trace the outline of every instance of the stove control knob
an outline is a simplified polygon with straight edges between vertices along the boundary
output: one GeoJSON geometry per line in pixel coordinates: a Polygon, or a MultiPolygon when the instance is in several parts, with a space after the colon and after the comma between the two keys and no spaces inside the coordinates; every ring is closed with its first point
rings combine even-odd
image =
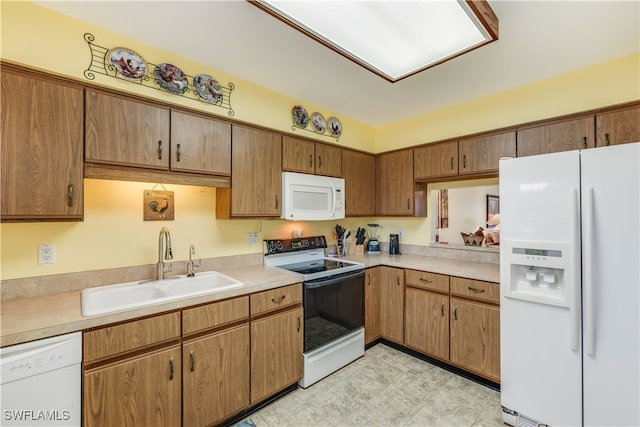
{"type": "Polygon", "coordinates": [[[304,247],[309,247],[309,240],[307,239],[305,239],[301,241],[301,245],[304,247]]]}
{"type": "Polygon", "coordinates": [[[282,250],[283,246],[282,242],[281,241],[277,241],[276,245],[276,249],[278,250],[282,250]]]}

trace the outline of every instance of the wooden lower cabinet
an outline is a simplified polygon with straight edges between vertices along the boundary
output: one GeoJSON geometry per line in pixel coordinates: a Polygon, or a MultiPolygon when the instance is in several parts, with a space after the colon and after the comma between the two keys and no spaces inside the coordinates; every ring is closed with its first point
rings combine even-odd
{"type": "Polygon", "coordinates": [[[381,337],[380,310],[381,297],[380,280],[380,271],[381,267],[374,267],[372,268],[368,268],[365,273],[365,344],[368,344],[381,337]]]}
{"type": "Polygon", "coordinates": [[[302,307],[296,307],[295,309],[286,311],[260,319],[251,321],[251,404],[256,403],[273,394],[299,381],[302,376],[303,330],[303,322],[304,316],[302,307]]]}
{"type": "Polygon", "coordinates": [[[500,381],[500,312],[498,307],[478,302],[466,300],[451,296],[450,308],[451,323],[450,330],[450,363],[498,382],[500,381]]]}
{"type": "Polygon", "coordinates": [[[404,278],[404,269],[389,267],[380,267],[380,313],[381,337],[403,345],[404,278]]]}
{"type": "Polygon", "coordinates": [[[406,291],[405,322],[404,338],[406,346],[440,359],[449,361],[449,295],[412,288],[408,287],[406,291]]]}
{"type": "Polygon", "coordinates": [[[203,337],[183,342],[183,427],[196,427],[210,425],[230,416],[248,407],[250,403],[249,352],[249,323],[203,337]]]}
{"type": "Polygon", "coordinates": [[[106,427],[143,425],[164,426],[173,427],[181,424],[181,353],[180,344],[168,348],[85,371],[83,382],[83,425],[87,427],[102,426],[106,427]]]}

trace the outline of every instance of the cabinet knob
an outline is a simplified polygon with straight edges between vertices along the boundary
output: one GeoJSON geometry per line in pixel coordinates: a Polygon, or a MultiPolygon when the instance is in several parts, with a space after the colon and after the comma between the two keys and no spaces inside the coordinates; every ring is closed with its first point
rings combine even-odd
{"type": "Polygon", "coordinates": [[[158,159],[161,160],[162,158],[162,142],[160,139],[158,142],[158,150],[157,148],[158,154],[158,159]]]}
{"type": "Polygon", "coordinates": [[[180,162],[181,152],[181,144],[177,144],[177,150],[176,152],[177,162],[180,162]]]}
{"type": "Polygon", "coordinates": [[[67,200],[67,206],[69,207],[73,207],[74,186],[73,184],[69,184],[67,188],[67,196],[66,194],[67,200]]]}

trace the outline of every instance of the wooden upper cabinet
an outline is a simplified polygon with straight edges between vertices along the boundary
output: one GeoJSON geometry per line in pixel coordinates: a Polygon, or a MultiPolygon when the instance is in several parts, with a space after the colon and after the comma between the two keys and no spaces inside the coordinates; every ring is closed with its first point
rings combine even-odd
{"type": "Polygon", "coordinates": [[[83,220],[83,130],[82,125],[83,103],[82,87],[13,71],[8,67],[3,67],[1,75],[1,121],[2,125],[1,148],[1,211],[2,221],[34,220],[83,220]]]}
{"type": "Polygon", "coordinates": [[[315,174],[315,142],[295,138],[287,136],[283,136],[282,141],[282,170],[303,173],[315,174]]]}
{"type": "Polygon", "coordinates": [[[213,119],[186,113],[171,111],[171,169],[175,171],[193,172],[227,176],[231,174],[231,124],[213,119]]]}
{"type": "Polygon", "coordinates": [[[282,160],[281,135],[277,133],[243,126],[232,125],[232,173],[231,177],[232,189],[216,189],[217,209],[218,218],[225,217],[223,208],[230,203],[230,217],[279,217],[281,210],[281,170],[282,160]],[[230,200],[224,199],[230,195],[230,200]]]}
{"type": "Polygon", "coordinates": [[[315,149],[316,157],[316,174],[321,175],[337,177],[342,177],[342,148],[332,146],[326,144],[316,143],[315,149]]]}
{"type": "Polygon", "coordinates": [[[454,176],[458,174],[458,144],[456,140],[451,142],[441,143],[425,146],[414,149],[414,175],[416,180],[420,180],[438,177],[454,176]]]}
{"type": "Polygon", "coordinates": [[[406,216],[414,214],[414,182],[413,175],[414,157],[412,149],[388,153],[384,153],[379,155],[376,160],[376,214],[381,215],[404,215],[406,216]]]}
{"type": "Polygon", "coordinates": [[[87,88],[86,92],[85,123],[85,158],[87,162],[168,170],[169,166],[170,152],[170,113],[169,109],[150,104],[92,90],[87,88]]]}
{"type": "Polygon", "coordinates": [[[459,159],[459,175],[492,172],[498,172],[499,168],[499,159],[503,157],[516,157],[516,131],[507,132],[465,139],[458,141],[459,159]]]}
{"type": "Polygon", "coordinates": [[[594,128],[594,116],[584,116],[584,117],[531,126],[518,129],[517,134],[517,156],[519,157],[580,149],[593,148],[595,145],[594,128]]]}
{"type": "Polygon", "coordinates": [[[376,163],[374,155],[351,150],[343,149],[342,154],[343,163],[349,166],[344,168],[342,176],[345,181],[345,212],[346,216],[375,216],[376,188],[376,163]]]}
{"type": "Polygon", "coordinates": [[[638,142],[640,141],[640,105],[626,108],[596,115],[596,147],[638,142]]]}
{"type": "Polygon", "coordinates": [[[283,136],[282,143],[282,170],[296,172],[338,177],[342,176],[342,152],[341,148],[329,145],[287,136],[283,136]]]}

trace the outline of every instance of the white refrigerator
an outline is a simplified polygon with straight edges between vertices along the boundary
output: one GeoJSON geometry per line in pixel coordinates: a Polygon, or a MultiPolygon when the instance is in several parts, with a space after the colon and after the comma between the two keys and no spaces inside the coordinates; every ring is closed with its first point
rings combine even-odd
{"type": "Polygon", "coordinates": [[[502,159],[500,163],[501,267],[501,395],[504,422],[516,426],[534,426],[542,424],[557,426],[640,426],[640,420],[640,196],[640,143],[622,145],[518,158],[502,159]]]}

